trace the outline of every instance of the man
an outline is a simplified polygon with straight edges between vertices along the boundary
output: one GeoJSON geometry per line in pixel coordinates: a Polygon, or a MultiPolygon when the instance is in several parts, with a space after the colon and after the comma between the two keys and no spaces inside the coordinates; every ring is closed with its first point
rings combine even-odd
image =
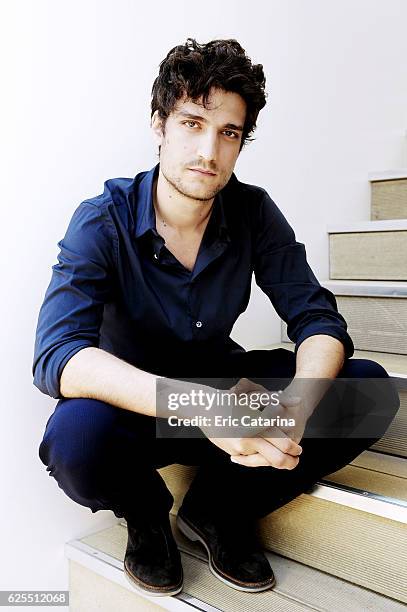
{"type": "MultiPolygon", "coordinates": [[[[47,424],[39,456],[66,495],[93,511],[108,509],[127,520],[128,540],[124,564],[126,576],[139,590],[152,595],[173,595],[182,589],[183,577],[181,559],[171,531],[168,515],[174,500],[156,469],[176,462],[200,467],[178,513],[178,525],[184,534],[206,546],[212,573],[229,586],[245,591],[261,591],[273,587],[276,578],[255,536],[255,521],[304,492],[322,476],[344,466],[372,443],[376,437],[327,439],[303,437],[307,419],[313,414],[334,415],[333,395],[320,393],[313,385],[306,399],[299,391],[298,382],[342,378],[388,378],[386,371],[373,361],[351,359],[353,344],[332,293],[321,287],[306,261],[304,245],[295,241],[294,231],[264,189],[239,182],[233,172],[236,160],[255,127],[258,114],[265,104],[265,80],[262,65],[254,65],[236,40],[217,40],[201,45],[191,39],[171,50],[163,61],[152,91],[152,131],[159,148],[159,165],[130,179],[108,179],[103,194],[83,202],[75,211],[65,235],[39,317],[33,367],[35,386],[59,401],[47,424]],[[270,377],[290,379],[279,405],[298,420],[295,429],[261,428],[255,436],[214,435],[212,428],[201,427],[202,438],[156,437],[158,378],[173,390],[190,389],[190,379],[200,380],[203,389],[226,389],[239,395],[273,390],[267,383],[270,377]],[[285,350],[247,351],[229,338],[233,325],[248,305],[252,274],[288,327],[288,335],[295,343],[295,353],[285,350]]],[[[398,397],[389,390],[381,395],[390,419],[397,408],[398,397]]],[[[369,401],[358,399],[358,414],[368,414],[372,407],[369,401]]],[[[343,423],[352,401],[339,403],[343,423]]],[[[190,405],[180,413],[181,418],[194,413],[190,405]]]]}

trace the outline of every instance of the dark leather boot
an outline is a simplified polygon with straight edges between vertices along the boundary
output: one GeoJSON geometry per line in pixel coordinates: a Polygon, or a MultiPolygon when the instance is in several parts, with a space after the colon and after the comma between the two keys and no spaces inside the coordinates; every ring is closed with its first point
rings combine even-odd
{"type": "Polygon", "coordinates": [[[183,572],[180,554],[172,533],[168,515],[159,518],[151,517],[133,523],[127,519],[128,541],[124,561],[124,571],[125,575],[134,587],[145,594],[156,596],[168,596],[177,594],[182,590],[183,582],[183,572]]]}
{"type": "Polygon", "coordinates": [[[275,586],[275,577],[272,569],[257,540],[255,520],[245,521],[240,524],[230,521],[214,519],[195,511],[193,515],[181,507],[178,512],[177,519],[177,526],[184,535],[193,541],[198,541],[206,548],[209,559],[209,568],[214,575],[226,584],[238,590],[253,592],[265,591],[275,586]]]}

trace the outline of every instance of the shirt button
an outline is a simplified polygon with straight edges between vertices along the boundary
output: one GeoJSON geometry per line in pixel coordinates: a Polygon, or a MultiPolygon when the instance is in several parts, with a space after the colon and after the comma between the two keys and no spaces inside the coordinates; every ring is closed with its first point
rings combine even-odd
{"type": "Polygon", "coordinates": [[[198,328],[202,327],[202,323],[201,321],[197,321],[196,323],[196,327],[198,327],[198,328]]]}

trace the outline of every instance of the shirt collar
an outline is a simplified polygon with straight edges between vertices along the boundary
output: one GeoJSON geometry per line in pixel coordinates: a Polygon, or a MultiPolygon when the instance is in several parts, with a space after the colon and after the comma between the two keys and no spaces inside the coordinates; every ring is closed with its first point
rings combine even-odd
{"type": "Polygon", "coordinates": [[[154,180],[158,175],[159,163],[150,170],[151,171],[146,172],[137,187],[138,194],[136,192],[137,204],[137,209],[135,235],[138,238],[143,235],[149,230],[155,231],[156,227],[155,211],[153,204],[153,188],[154,180]]]}
{"type": "MultiPolygon", "coordinates": [[[[155,178],[158,176],[159,168],[159,162],[149,171],[145,173],[141,181],[138,183],[136,196],[137,198],[137,209],[135,233],[137,239],[151,230],[153,234],[157,235],[156,224],[156,217],[153,202],[153,187],[155,178]]],[[[215,197],[212,214],[209,222],[215,235],[222,237],[225,241],[230,242],[230,238],[228,228],[225,212],[224,194],[222,189],[215,197]]]]}

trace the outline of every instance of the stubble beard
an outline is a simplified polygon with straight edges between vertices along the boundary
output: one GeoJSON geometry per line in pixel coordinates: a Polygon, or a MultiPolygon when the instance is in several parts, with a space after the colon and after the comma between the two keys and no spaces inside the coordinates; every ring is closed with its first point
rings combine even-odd
{"type": "Polygon", "coordinates": [[[183,182],[181,178],[174,178],[168,175],[161,166],[161,171],[166,181],[180,194],[185,197],[189,198],[193,200],[205,202],[212,200],[221,190],[226,185],[227,181],[223,184],[219,184],[214,188],[203,194],[198,195],[188,190],[188,188],[183,182]]]}

